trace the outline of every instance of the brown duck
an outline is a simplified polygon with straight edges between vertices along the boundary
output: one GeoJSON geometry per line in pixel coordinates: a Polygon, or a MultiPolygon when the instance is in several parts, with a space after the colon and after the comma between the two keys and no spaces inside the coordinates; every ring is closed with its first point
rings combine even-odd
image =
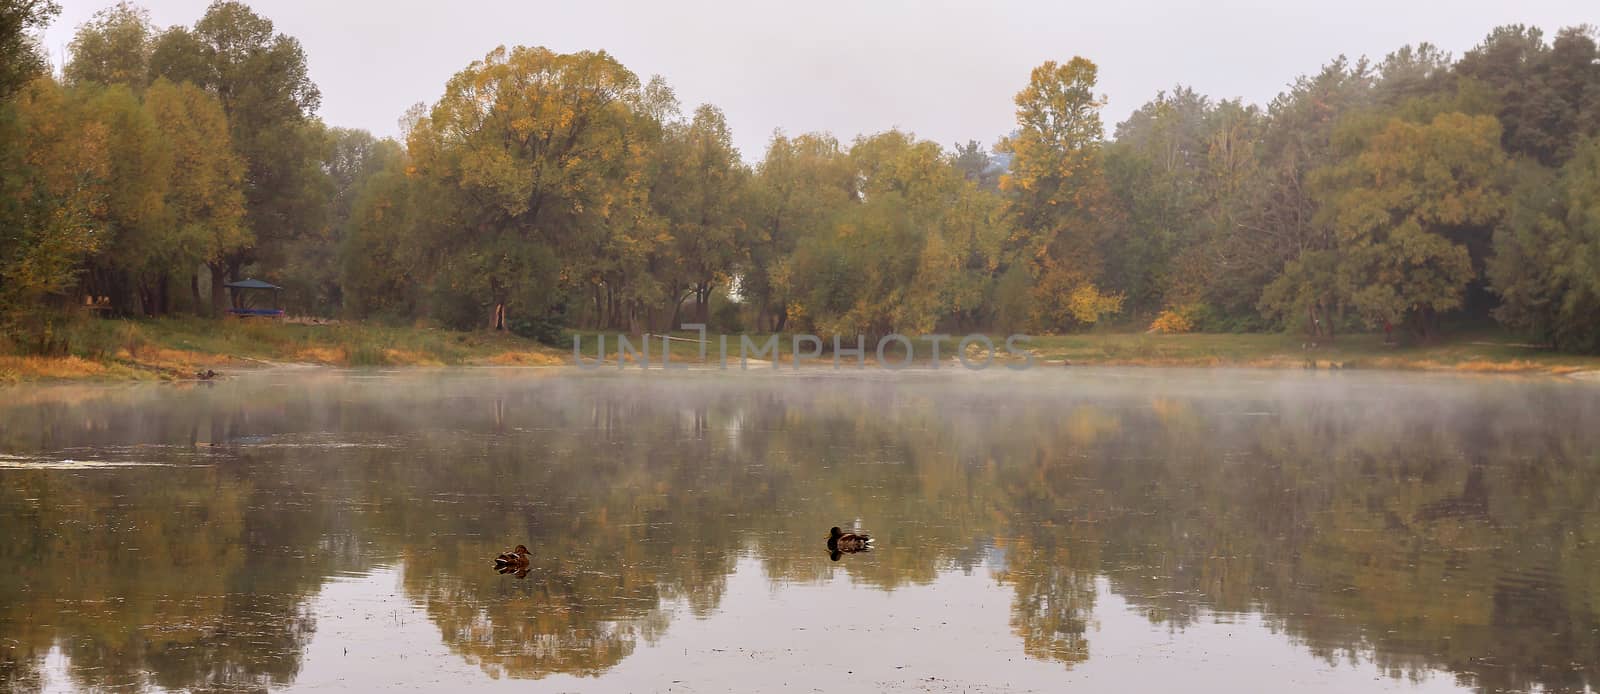
{"type": "Polygon", "coordinates": [[[869,535],[857,533],[844,533],[838,526],[831,528],[829,537],[827,541],[827,546],[833,559],[837,561],[841,553],[854,553],[867,551],[871,549],[871,539],[869,535]]]}
{"type": "Polygon", "coordinates": [[[529,562],[528,556],[529,552],[525,546],[519,544],[513,550],[497,555],[494,561],[495,568],[505,573],[507,569],[514,571],[527,569],[529,562]]]}

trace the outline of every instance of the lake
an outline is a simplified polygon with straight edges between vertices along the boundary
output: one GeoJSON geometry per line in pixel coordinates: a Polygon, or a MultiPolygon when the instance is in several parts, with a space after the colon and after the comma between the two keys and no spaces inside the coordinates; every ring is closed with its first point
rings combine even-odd
{"type": "Polygon", "coordinates": [[[0,690],[525,689],[560,691],[1110,691],[1593,690],[1600,668],[1600,387],[1575,381],[1369,372],[1037,368],[1029,371],[579,372],[565,369],[269,370],[201,384],[9,386],[0,405],[0,690]],[[824,544],[830,525],[872,533],[872,551],[831,557],[824,544]],[[520,543],[531,549],[526,576],[497,574],[493,556],[520,543]]]}

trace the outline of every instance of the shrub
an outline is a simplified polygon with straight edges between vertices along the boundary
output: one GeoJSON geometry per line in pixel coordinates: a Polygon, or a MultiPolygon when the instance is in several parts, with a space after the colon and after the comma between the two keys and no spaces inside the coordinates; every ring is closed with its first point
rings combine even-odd
{"type": "Polygon", "coordinates": [[[1195,305],[1191,304],[1180,307],[1169,308],[1161,312],[1151,324],[1149,331],[1166,334],[1180,334],[1189,332],[1194,329],[1194,315],[1199,308],[1195,305]]]}

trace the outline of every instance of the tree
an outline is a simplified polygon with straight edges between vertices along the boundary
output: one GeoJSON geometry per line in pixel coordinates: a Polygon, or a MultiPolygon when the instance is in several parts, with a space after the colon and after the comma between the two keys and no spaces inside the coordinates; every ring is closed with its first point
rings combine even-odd
{"type": "Polygon", "coordinates": [[[193,82],[216,96],[228,118],[233,144],[245,165],[246,224],[255,242],[225,254],[211,269],[213,287],[238,276],[244,266],[255,261],[282,265],[291,241],[324,226],[328,190],[321,160],[324,143],[321,126],[312,119],[322,97],[307,71],[305,54],[298,40],[275,31],[273,23],[236,0],[216,0],[191,30],[174,27],[157,38],[151,57],[151,73],[176,83],[193,82]]]}
{"type": "Polygon", "coordinates": [[[795,303],[795,279],[790,263],[800,242],[819,236],[831,228],[834,216],[845,210],[854,193],[853,169],[835,137],[824,134],[804,134],[792,138],[776,132],[753,180],[746,242],[750,258],[740,278],[739,291],[756,310],[758,322],[775,332],[782,332],[788,325],[791,305],[795,303]]]}
{"type": "Polygon", "coordinates": [[[42,352],[63,349],[55,328],[65,316],[61,305],[76,285],[84,259],[99,246],[105,230],[103,215],[107,202],[105,183],[113,176],[107,125],[90,118],[82,101],[70,97],[58,84],[46,77],[34,81],[18,93],[15,102],[2,106],[5,117],[0,123],[0,219],[6,232],[0,235],[0,322],[16,346],[42,352]]]}
{"type": "Polygon", "coordinates": [[[429,213],[437,205],[444,205],[442,192],[419,177],[409,175],[410,162],[399,143],[384,140],[380,146],[391,151],[382,157],[385,166],[356,184],[338,252],[340,263],[339,285],[342,293],[344,310],[350,317],[367,318],[406,319],[420,315],[423,284],[435,267],[426,261],[425,243],[432,238],[429,224],[438,218],[429,213]]]}
{"type": "Polygon", "coordinates": [[[1512,328],[1528,332],[1548,344],[1570,351],[1600,352],[1600,260],[1600,156],[1600,138],[1590,138],[1576,146],[1574,155],[1558,173],[1525,161],[1519,169],[1507,219],[1494,232],[1494,255],[1488,263],[1490,283],[1503,302],[1494,316],[1512,328]]]}
{"type": "Polygon", "coordinates": [[[45,69],[45,58],[35,41],[33,34],[47,26],[60,11],[59,4],[53,0],[6,0],[0,3],[0,100],[8,100],[45,69]]]}
{"type": "Polygon", "coordinates": [[[97,12],[90,21],[79,27],[69,48],[71,57],[63,70],[68,85],[96,84],[124,86],[138,93],[150,82],[150,60],[156,33],[147,10],[122,2],[97,12]]]}
{"type": "MultiPolygon", "coordinates": [[[[1232,232],[1218,239],[1213,256],[1218,266],[1218,287],[1207,299],[1221,312],[1236,316],[1258,310],[1283,324],[1295,314],[1260,304],[1264,290],[1289,264],[1307,254],[1333,250],[1337,239],[1321,209],[1323,203],[1312,186],[1313,172],[1335,165],[1346,152],[1335,140],[1340,126],[1351,114],[1364,112],[1372,102],[1374,78],[1370,65],[1364,60],[1351,62],[1340,56],[1313,76],[1298,78],[1290,89],[1271,102],[1256,151],[1259,158],[1257,175],[1241,188],[1242,204],[1231,220],[1232,232]]],[[[1307,328],[1314,337],[1331,337],[1336,316],[1330,314],[1309,318],[1307,328]]],[[[1319,292],[1277,291],[1276,296],[1309,296],[1319,292]]],[[[1315,260],[1301,267],[1316,266],[1315,260]]]]}
{"type": "Polygon", "coordinates": [[[1546,166],[1559,166],[1571,156],[1578,138],[1600,134],[1600,115],[1594,105],[1600,102],[1600,57],[1592,26],[1570,27],[1559,32],[1553,45],[1546,43],[1541,29],[1520,25],[1497,26],[1480,45],[1464,55],[1454,68],[1459,75],[1484,83],[1499,99],[1498,117],[1503,126],[1503,145],[1509,153],[1531,156],[1546,166]]]}
{"type": "Polygon", "coordinates": [[[321,179],[327,183],[326,208],[320,215],[324,223],[310,228],[289,242],[285,250],[285,265],[292,270],[284,280],[288,301],[302,310],[316,315],[329,316],[338,313],[344,302],[341,264],[338,256],[350,227],[355,204],[367,181],[403,156],[403,148],[393,140],[382,140],[363,130],[331,127],[324,132],[323,152],[319,158],[323,163],[321,179]]]}
{"type": "Polygon", "coordinates": [[[854,335],[865,335],[872,348],[878,339],[891,333],[912,335],[932,332],[942,320],[979,317],[995,267],[1004,228],[999,200],[963,176],[940,146],[896,130],[856,140],[848,155],[854,183],[844,206],[819,232],[799,238],[786,283],[795,297],[791,304],[795,315],[824,335],[839,335],[848,344],[854,335]]]}
{"type": "Polygon", "coordinates": [[[441,288],[455,305],[445,320],[454,325],[481,324],[479,316],[492,315],[492,326],[503,329],[507,311],[518,310],[529,318],[543,318],[559,305],[562,273],[561,250],[594,247],[593,239],[601,237],[618,186],[627,182],[627,153],[618,146],[629,122],[631,108],[642,98],[638,78],[606,53],[559,54],[544,48],[497,49],[453,77],[428,117],[418,122],[408,142],[419,175],[460,191],[459,219],[434,244],[445,256],[441,288]]]}
{"type": "MultiPolygon", "coordinates": [[[[171,174],[166,193],[164,223],[170,238],[162,272],[188,280],[194,309],[199,312],[203,306],[197,267],[219,265],[226,258],[249,246],[252,240],[245,223],[244,165],[233,149],[226,116],[216,98],[191,83],[175,84],[159,78],[145,93],[144,106],[171,156],[171,174]]],[[[217,312],[224,304],[222,284],[211,283],[210,309],[217,312]]]]}
{"type": "Polygon", "coordinates": [[[1064,65],[1049,61],[1034,69],[1028,86],[1016,95],[1018,130],[997,144],[996,151],[1012,156],[1009,173],[1001,178],[1000,189],[1011,196],[1014,233],[1007,243],[1005,262],[996,270],[1003,274],[1013,267],[1035,281],[1027,299],[1027,318],[1003,310],[1001,320],[1012,325],[1028,324],[1049,330],[1091,323],[1120,308],[1121,297],[1101,294],[1094,283],[1102,268],[1097,248],[1104,230],[1100,217],[1108,210],[1101,149],[1103,130],[1099,113],[1104,101],[1094,94],[1098,69],[1093,62],[1077,56],[1064,65]]]}
{"type": "Polygon", "coordinates": [[[721,110],[705,104],[697,109],[691,122],[670,128],[662,152],[664,165],[656,196],[671,234],[673,263],[679,272],[665,283],[672,302],[672,317],[666,328],[675,330],[682,301],[694,299],[693,321],[704,324],[709,320],[709,303],[713,290],[728,283],[744,260],[740,245],[744,232],[742,202],[748,179],[721,110]]]}
{"type": "Polygon", "coordinates": [[[1161,93],[1116,127],[1117,140],[1106,148],[1106,167],[1110,189],[1119,213],[1120,228],[1105,242],[1106,284],[1123,292],[1135,312],[1150,313],[1169,303],[1182,303],[1199,299],[1199,292],[1186,289],[1204,284],[1203,278],[1175,276],[1173,265],[1178,255],[1205,239],[1210,202],[1207,185],[1212,179],[1209,167],[1213,103],[1190,89],[1178,86],[1171,94],[1161,93]]]}
{"type": "Polygon", "coordinates": [[[970,140],[965,144],[955,144],[953,164],[965,179],[976,184],[982,189],[990,191],[998,191],[1000,178],[1004,172],[1004,165],[984,149],[981,143],[976,140],[970,140]]]}
{"type": "Polygon", "coordinates": [[[1411,321],[1419,335],[1428,338],[1437,332],[1437,313],[1460,307],[1465,286],[1476,276],[1467,246],[1470,238],[1491,227],[1504,212],[1504,197],[1498,184],[1505,157],[1499,147],[1500,127],[1493,117],[1445,113],[1425,125],[1393,119],[1369,139],[1360,153],[1317,176],[1328,225],[1336,233],[1343,287],[1348,288],[1348,303],[1370,327],[1411,321]]]}
{"type": "Polygon", "coordinates": [[[166,197],[173,172],[173,160],[150,115],[128,87],[120,85],[108,87],[88,86],[74,95],[84,100],[86,116],[109,133],[107,143],[112,175],[103,182],[106,205],[98,211],[104,235],[86,273],[86,288],[91,296],[109,299],[112,310],[119,315],[158,315],[168,309],[167,276],[173,257],[175,240],[166,216],[166,197]]]}

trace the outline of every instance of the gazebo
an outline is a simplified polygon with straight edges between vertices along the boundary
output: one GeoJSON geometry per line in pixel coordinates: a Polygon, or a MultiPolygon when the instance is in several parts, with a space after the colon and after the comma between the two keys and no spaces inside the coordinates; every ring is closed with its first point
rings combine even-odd
{"type": "Polygon", "coordinates": [[[230,282],[225,285],[231,292],[231,308],[227,309],[230,314],[240,316],[281,317],[285,314],[280,307],[279,294],[281,287],[257,279],[245,279],[240,281],[230,282]],[[250,297],[264,291],[272,291],[272,308],[252,308],[250,297]]]}

